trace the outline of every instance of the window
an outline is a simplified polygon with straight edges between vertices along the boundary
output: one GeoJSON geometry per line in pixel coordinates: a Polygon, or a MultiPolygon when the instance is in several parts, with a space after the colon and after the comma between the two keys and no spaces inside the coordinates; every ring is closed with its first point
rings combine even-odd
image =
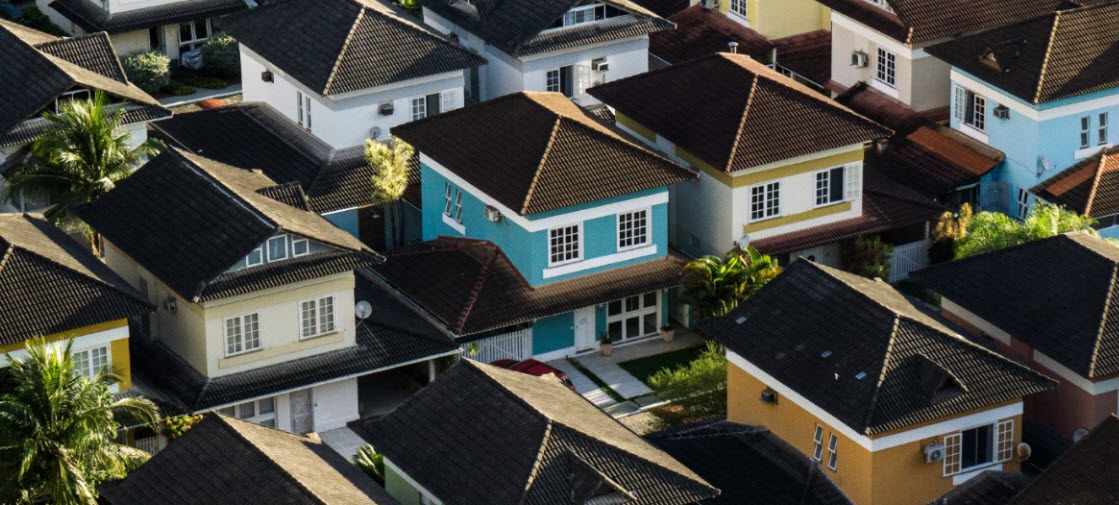
{"type": "Polygon", "coordinates": [[[138,279],[139,290],[145,299],[150,299],[150,290],[149,285],[147,280],[142,277],[138,279]]]}
{"type": "Polygon", "coordinates": [[[445,183],[445,201],[443,213],[447,218],[451,218],[461,225],[462,222],[462,202],[463,196],[461,190],[453,189],[450,183],[445,183]]]}
{"type": "Polygon", "coordinates": [[[867,0],[868,2],[877,6],[889,12],[894,12],[893,10],[885,0],[867,0]]]}
{"type": "Polygon", "coordinates": [[[259,265],[264,263],[264,256],[263,247],[257,247],[248,254],[246,258],[246,266],[254,266],[259,265]]]}
{"type": "Polygon", "coordinates": [[[552,266],[560,265],[581,260],[581,245],[580,240],[581,228],[581,224],[576,224],[553,229],[549,230],[549,265],[552,266]]]}
{"type": "Polygon", "coordinates": [[[744,18],[748,18],[747,4],[746,0],[730,0],[730,11],[744,18]]]}
{"type": "Polygon", "coordinates": [[[149,28],[149,50],[163,52],[163,25],[155,26],[149,28]]]}
{"type": "Polygon", "coordinates": [[[830,436],[828,446],[829,455],[828,464],[828,468],[834,471],[836,470],[837,460],[837,437],[833,432],[830,436]]]}
{"type": "Polygon", "coordinates": [[[626,12],[613,6],[597,3],[578,6],[571,9],[553,23],[549,28],[559,28],[597,21],[608,18],[620,16],[626,14],[626,12]]]}
{"type": "Polygon", "coordinates": [[[814,445],[813,459],[816,461],[822,461],[823,443],[823,427],[816,424],[813,437],[814,445]]]}
{"type": "Polygon", "coordinates": [[[1029,194],[1024,188],[1018,188],[1016,201],[1017,205],[1016,210],[1016,215],[1017,219],[1022,220],[1026,219],[1029,207],[1029,194]]]}
{"type": "Polygon", "coordinates": [[[302,301],[300,305],[301,331],[301,338],[309,338],[322,335],[333,332],[335,328],[334,305],[333,307],[334,298],[331,296],[302,301]]]}
{"type": "Polygon", "coordinates": [[[276,403],[275,398],[265,398],[258,400],[244,403],[224,408],[219,411],[220,414],[256,423],[265,426],[276,428],[276,403]]]}
{"type": "Polygon", "coordinates": [[[210,37],[210,21],[207,19],[200,19],[181,23],[179,24],[179,44],[181,52],[193,50],[200,46],[200,44],[210,37]]]}
{"type": "Polygon", "coordinates": [[[980,131],[985,131],[985,120],[986,116],[985,107],[986,99],[978,94],[957,85],[954,90],[954,116],[960,121],[980,131]]]}
{"type": "Polygon", "coordinates": [[[305,121],[304,126],[308,131],[312,131],[312,102],[310,97],[306,96],[304,101],[305,103],[305,121]]]}
{"type": "Polygon", "coordinates": [[[815,203],[817,206],[826,205],[837,202],[843,201],[845,188],[844,183],[844,167],[838,167],[825,170],[816,173],[815,198],[815,203]]]}
{"type": "Polygon", "coordinates": [[[424,118],[427,114],[426,109],[426,99],[422,97],[420,98],[413,98],[411,102],[411,108],[412,120],[416,120],[424,118]]]}
{"type": "Polygon", "coordinates": [[[266,242],[267,248],[268,260],[269,262],[276,261],[287,258],[288,254],[287,243],[287,235],[279,235],[271,238],[266,242]]]}
{"type": "Polygon", "coordinates": [[[226,356],[231,356],[260,349],[259,326],[259,317],[257,313],[252,313],[225,319],[225,332],[227,344],[226,356]]]}
{"type": "Polygon", "coordinates": [[[445,183],[445,198],[444,215],[449,217],[452,216],[453,201],[452,198],[452,187],[449,183],[445,183]]]}
{"type": "Polygon", "coordinates": [[[623,250],[647,245],[649,242],[649,234],[648,209],[618,214],[618,249],[623,250]]]}
{"type": "Polygon", "coordinates": [[[1009,461],[1013,456],[1015,451],[1014,424],[1014,420],[1007,420],[998,423],[996,431],[996,452],[995,457],[996,461],[1009,461]]]}
{"type": "Polygon", "coordinates": [[[636,338],[654,334],[658,331],[660,324],[659,293],[651,292],[612,301],[607,304],[607,331],[612,341],[636,338]]]}
{"type": "Polygon", "coordinates": [[[1086,116],[1079,119],[1081,128],[1080,135],[1080,148],[1085,148],[1089,147],[1090,143],[1090,117],[1086,116]]]}
{"type": "Polygon", "coordinates": [[[553,92],[558,92],[567,97],[572,97],[574,85],[573,79],[574,75],[574,66],[565,66],[557,69],[551,70],[546,73],[546,91],[553,92]]]}
{"type": "Polygon", "coordinates": [[[309,240],[305,238],[294,236],[291,237],[292,243],[292,257],[298,257],[304,255],[309,254],[310,250],[309,245],[309,240]]]}
{"type": "Polygon", "coordinates": [[[750,188],[751,198],[750,218],[752,221],[764,219],[778,215],[780,211],[779,201],[780,199],[780,182],[762,183],[750,188]]]}
{"type": "Polygon", "coordinates": [[[1106,145],[1108,142],[1107,127],[1108,129],[1108,113],[1102,113],[1098,115],[1097,143],[1100,145],[1106,145]]]}
{"type": "Polygon", "coordinates": [[[302,126],[304,122],[303,94],[299,91],[296,92],[297,112],[297,122],[302,126]]]}
{"type": "Polygon", "coordinates": [[[458,223],[462,224],[462,203],[463,197],[461,189],[456,191],[454,220],[458,223]]]}
{"type": "Polygon", "coordinates": [[[877,49],[876,79],[890,87],[896,87],[896,55],[881,48],[877,49]]]}
{"type": "Polygon", "coordinates": [[[102,346],[74,352],[72,355],[73,372],[75,376],[92,380],[101,371],[109,371],[111,367],[108,346],[102,346]]]}
{"type": "Polygon", "coordinates": [[[988,464],[1010,460],[1014,452],[1014,433],[1013,420],[1006,420],[995,424],[983,425],[945,436],[944,441],[945,448],[944,471],[945,476],[955,474],[988,464]]]}
{"type": "Polygon", "coordinates": [[[78,88],[67,91],[58,96],[54,102],[54,108],[53,112],[57,114],[61,113],[63,108],[64,104],[75,101],[87,101],[91,99],[91,92],[87,89],[82,89],[78,88]]]}

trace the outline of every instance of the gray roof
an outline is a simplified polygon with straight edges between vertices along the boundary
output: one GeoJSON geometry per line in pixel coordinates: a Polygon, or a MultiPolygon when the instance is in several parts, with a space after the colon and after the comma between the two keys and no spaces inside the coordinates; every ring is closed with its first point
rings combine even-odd
{"type": "Polygon", "coordinates": [[[105,31],[113,34],[222,15],[247,9],[245,0],[181,0],[150,7],[110,13],[90,0],[54,0],[48,6],[87,32],[105,31]]]}
{"type": "Polygon", "coordinates": [[[615,492],[630,499],[624,503],[669,505],[691,503],[716,496],[719,492],[682,464],[650,444],[550,376],[536,377],[463,359],[381,420],[353,422],[350,426],[396,466],[447,505],[584,504],[598,492],[615,492]]]}
{"type": "Polygon", "coordinates": [[[467,68],[485,64],[485,60],[411,20],[407,15],[374,0],[278,0],[246,12],[223,19],[219,24],[240,42],[309,88],[323,95],[335,95],[467,68]]]}

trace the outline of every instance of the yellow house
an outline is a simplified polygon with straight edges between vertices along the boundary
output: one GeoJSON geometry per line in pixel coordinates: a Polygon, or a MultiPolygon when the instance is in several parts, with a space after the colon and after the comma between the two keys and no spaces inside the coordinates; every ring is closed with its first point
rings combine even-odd
{"type": "Polygon", "coordinates": [[[806,261],[798,261],[729,315],[700,322],[700,330],[725,345],[728,359],[728,421],[764,426],[817,462],[856,505],[924,505],[985,470],[1018,471],[1022,455],[1029,453],[1021,444],[1023,396],[1055,388],[1055,382],[1025,367],[962,338],[889,285],[806,261]]]}
{"type": "Polygon", "coordinates": [[[830,9],[813,0],[723,0],[713,3],[719,11],[734,20],[747,26],[770,39],[775,39],[813,31],[830,29],[830,9]]]}
{"type": "Polygon", "coordinates": [[[0,353],[8,353],[17,358],[26,356],[25,346],[29,339],[40,337],[57,346],[71,340],[75,371],[88,377],[107,367],[121,377],[121,381],[111,387],[115,391],[126,391],[131,385],[128,320],[149,314],[151,307],[138,293],[81,245],[39,215],[21,214],[0,214],[0,353]]]}

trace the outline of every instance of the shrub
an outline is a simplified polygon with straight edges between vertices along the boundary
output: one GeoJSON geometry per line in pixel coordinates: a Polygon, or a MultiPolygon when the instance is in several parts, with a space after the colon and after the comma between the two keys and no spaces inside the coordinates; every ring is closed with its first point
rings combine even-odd
{"type": "Polygon", "coordinates": [[[705,349],[696,360],[672,370],[666,368],[654,374],[649,380],[650,386],[659,397],[682,409],[687,415],[695,417],[708,417],[726,413],[727,375],[727,361],[723,348],[710,340],[705,349]]]}
{"type": "Polygon", "coordinates": [[[236,80],[240,78],[240,67],[238,43],[234,38],[222,32],[218,32],[212,35],[202,46],[203,65],[211,74],[229,79],[236,80]]]}
{"type": "Polygon", "coordinates": [[[202,420],[204,416],[198,415],[191,416],[189,415],[183,415],[181,416],[164,418],[164,423],[163,434],[170,440],[174,440],[180,437],[196,424],[202,420]]]}
{"type": "Polygon", "coordinates": [[[359,449],[354,459],[354,463],[358,468],[383,486],[384,484],[384,468],[383,455],[376,453],[372,446],[366,445],[359,449]]]}
{"type": "Polygon", "coordinates": [[[845,263],[847,271],[872,279],[879,278],[885,280],[889,278],[892,267],[893,246],[883,242],[879,236],[871,236],[867,237],[860,237],[847,246],[845,253],[845,263]]]}
{"type": "Polygon", "coordinates": [[[70,35],[57,25],[52,22],[48,16],[41,11],[33,4],[29,4],[20,9],[23,24],[34,29],[48,33],[55,36],[66,37],[70,35]]]}
{"type": "Polygon", "coordinates": [[[127,76],[132,83],[148,93],[154,93],[170,84],[170,58],[161,52],[149,51],[131,55],[122,61],[122,65],[127,76]]]}

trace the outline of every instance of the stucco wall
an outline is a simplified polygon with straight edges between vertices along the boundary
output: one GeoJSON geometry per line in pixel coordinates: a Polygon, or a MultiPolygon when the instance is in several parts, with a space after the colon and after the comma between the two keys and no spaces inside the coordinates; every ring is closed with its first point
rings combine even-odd
{"type": "MultiPolygon", "coordinates": [[[[830,25],[830,10],[813,0],[749,0],[748,6],[749,20],[749,26],[767,38],[772,39],[780,38],[817,30],[828,30],[830,25]]],[[[729,10],[729,1],[720,2],[720,9],[724,11],[729,10]]]]}

